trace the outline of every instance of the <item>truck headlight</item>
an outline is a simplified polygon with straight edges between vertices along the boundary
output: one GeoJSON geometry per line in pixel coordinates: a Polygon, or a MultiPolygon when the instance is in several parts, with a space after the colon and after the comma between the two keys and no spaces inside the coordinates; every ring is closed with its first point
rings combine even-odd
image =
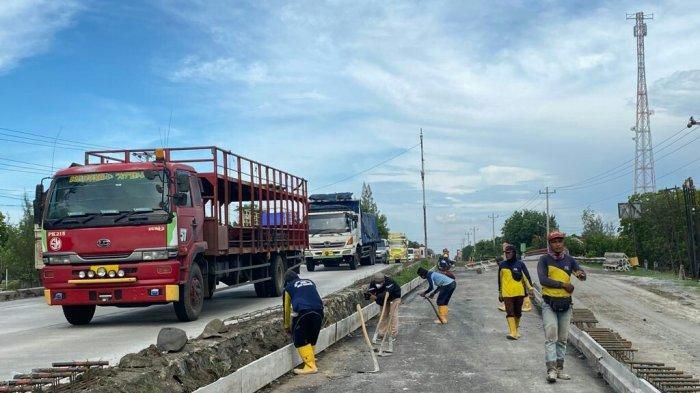
{"type": "Polygon", "coordinates": [[[70,264],[70,256],[68,255],[61,255],[57,256],[52,256],[44,257],[43,259],[45,264],[70,264]]]}
{"type": "Polygon", "coordinates": [[[107,270],[103,267],[99,267],[97,271],[97,275],[100,277],[105,277],[107,273],[107,270]]]}
{"type": "Polygon", "coordinates": [[[166,250],[154,250],[150,251],[143,251],[142,253],[142,257],[144,261],[157,260],[163,260],[168,259],[168,251],[166,250]]]}

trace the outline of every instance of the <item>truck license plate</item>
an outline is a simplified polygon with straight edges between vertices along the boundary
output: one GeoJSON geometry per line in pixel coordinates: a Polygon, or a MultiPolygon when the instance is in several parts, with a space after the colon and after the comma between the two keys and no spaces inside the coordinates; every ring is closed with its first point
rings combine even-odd
{"type": "Polygon", "coordinates": [[[332,251],[323,251],[323,256],[331,256],[333,255],[332,251]]]}

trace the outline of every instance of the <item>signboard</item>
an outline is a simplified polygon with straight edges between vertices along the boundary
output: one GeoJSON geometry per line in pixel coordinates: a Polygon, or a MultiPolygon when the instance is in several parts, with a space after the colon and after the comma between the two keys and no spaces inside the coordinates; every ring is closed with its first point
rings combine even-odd
{"type": "Polygon", "coordinates": [[[641,218],[641,202],[634,202],[632,203],[618,203],[618,213],[620,219],[636,219],[641,218]]]}

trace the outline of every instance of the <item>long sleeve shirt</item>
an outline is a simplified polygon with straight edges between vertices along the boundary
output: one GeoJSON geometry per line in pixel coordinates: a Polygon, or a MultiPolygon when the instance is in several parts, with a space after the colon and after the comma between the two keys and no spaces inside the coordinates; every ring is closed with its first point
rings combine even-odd
{"type": "Polygon", "coordinates": [[[375,302],[379,305],[383,307],[384,297],[388,295],[388,303],[396,299],[401,298],[401,288],[394,280],[389,277],[385,276],[384,284],[379,289],[374,282],[370,283],[369,288],[369,292],[373,294],[377,297],[375,302]]]}
{"type": "Polygon", "coordinates": [[[529,289],[532,287],[531,282],[532,282],[526,265],[520,260],[513,259],[499,262],[498,279],[499,297],[510,297],[525,296],[525,289],[529,289]]]}
{"type": "Polygon", "coordinates": [[[423,294],[427,294],[435,288],[436,290],[442,287],[447,286],[453,283],[454,281],[453,279],[441,273],[437,272],[428,272],[426,279],[429,285],[428,289],[423,294]]]}
{"type": "Polygon", "coordinates": [[[583,271],[574,258],[569,255],[564,255],[562,259],[558,260],[546,253],[539,258],[537,271],[539,281],[542,288],[542,295],[552,297],[570,297],[571,295],[563,289],[563,283],[571,283],[571,273],[578,271],[583,271]]]}
{"type": "Polygon", "coordinates": [[[313,281],[306,279],[297,279],[290,282],[285,286],[283,298],[283,310],[284,312],[283,325],[286,331],[291,327],[292,313],[299,313],[303,311],[323,311],[323,303],[321,298],[313,281]]]}

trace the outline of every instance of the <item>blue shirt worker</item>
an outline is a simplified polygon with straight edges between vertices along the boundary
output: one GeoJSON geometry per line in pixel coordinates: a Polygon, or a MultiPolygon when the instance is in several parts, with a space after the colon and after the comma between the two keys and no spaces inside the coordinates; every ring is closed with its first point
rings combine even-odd
{"type": "Polygon", "coordinates": [[[523,303],[526,296],[526,287],[529,294],[532,293],[531,279],[529,273],[525,264],[517,258],[516,249],[512,244],[505,247],[505,253],[506,259],[498,263],[498,279],[499,301],[504,302],[506,313],[506,317],[509,330],[508,339],[515,340],[520,337],[519,328],[523,303]]]}
{"type": "Polygon", "coordinates": [[[439,319],[433,321],[438,324],[446,324],[448,321],[448,305],[451,297],[456,287],[456,281],[442,273],[428,271],[424,268],[420,267],[417,272],[418,276],[428,281],[429,286],[427,290],[420,294],[420,296],[433,298],[438,291],[439,293],[437,300],[439,319]]]}
{"type": "Polygon", "coordinates": [[[586,275],[574,258],[567,254],[564,243],[565,234],[555,230],[548,235],[549,249],[548,253],[540,257],[537,269],[538,276],[542,289],[543,304],[542,313],[545,337],[545,358],[547,370],[547,381],[552,384],[558,379],[567,380],[571,377],[563,372],[564,361],[568,336],[568,331],[572,313],[571,305],[574,286],[570,283],[572,274],[582,281],[586,280],[586,275]]]}
{"type": "Polygon", "coordinates": [[[317,341],[324,317],[322,300],[313,281],[300,278],[293,270],[288,270],[285,274],[285,287],[283,296],[284,324],[285,331],[292,334],[294,344],[304,364],[303,368],[292,370],[296,374],[312,374],[317,372],[314,347],[317,341]]]}

